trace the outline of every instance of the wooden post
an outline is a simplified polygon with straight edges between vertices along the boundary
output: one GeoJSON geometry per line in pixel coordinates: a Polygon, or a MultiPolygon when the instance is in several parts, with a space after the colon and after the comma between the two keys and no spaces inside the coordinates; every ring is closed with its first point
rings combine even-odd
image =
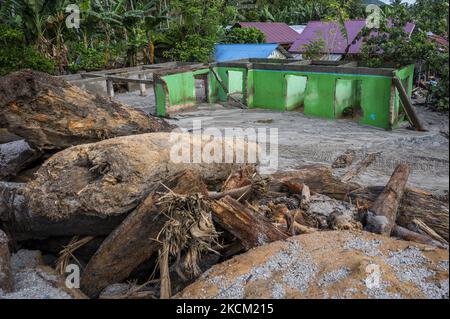
{"type": "Polygon", "coordinates": [[[396,168],[384,190],[375,201],[367,218],[367,230],[376,233],[388,236],[390,236],[396,222],[398,207],[403,196],[408,178],[410,174],[410,166],[407,164],[401,164],[396,168]]]}
{"type": "Polygon", "coordinates": [[[107,95],[111,98],[113,98],[115,94],[114,93],[113,81],[109,79],[107,81],[106,79],[107,87],[107,95]]]}
{"type": "Polygon", "coordinates": [[[287,239],[288,235],[277,228],[273,225],[261,215],[250,208],[240,203],[236,200],[228,196],[226,196],[219,201],[215,201],[210,204],[213,214],[213,219],[220,225],[231,233],[241,241],[243,246],[248,250],[254,247],[275,241],[287,239]]]}
{"type": "Polygon", "coordinates": [[[242,102],[230,95],[228,89],[222,80],[220,76],[212,66],[209,66],[209,68],[221,86],[227,96],[228,97],[229,97],[235,102],[239,104],[240,108],[245,109],[246,107],[242,102]]]}
{"type": "Polygon", "coordinates": [[[400,79],[396,76],[393,77],[393,82],[399,93],[400,99],[404,109],[410,122],[416,130],[421,131],[426,131],[417,115],[417,114],[405,89],[400,79]]]}

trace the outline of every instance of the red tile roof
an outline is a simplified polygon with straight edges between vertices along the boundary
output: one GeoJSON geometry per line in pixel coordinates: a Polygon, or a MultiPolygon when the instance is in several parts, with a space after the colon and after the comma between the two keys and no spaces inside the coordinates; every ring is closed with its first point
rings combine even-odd
{"type": "Polygon", "coordinates": [[[448,48],[449,47],[449,43],[448,39],[447,39],[443,37],[438,35],[433,34],[428,37],[433,41],[437,43],[437,44],[448,48]]]}
{"type": "Polygon", "coordinates": [[[291,44],[300,38],[300,34],[290,28],[287,24],[283,23],[274,23],[252,22],[240,22],[236,25],[243,27],[254,27],[258,29],[266,35],[266,43],[291,44]]]}
{"type": "MultiPolygon", "coordinates": [[[[349,20],[345,22],[349,44],[347,44],[347,39],[342,34],[341,29],[338,23],[334,22],[314,21],[310,21],[304,31],[300,35],[298,40],[290,47],[290,52],[303,53],[306,51],[305,45],[315,40],[322,39],[325,41],[326,47],[323,53],[338,54],[344,54],[348,45],[350,44],[348,54],[356,54],[360,53],[362,43],[362,39],[357,40],[357,36],[366,24],[366,20],[349,20]]],[[[406,33],[411,34],[415,27],[415,23],[407,23],[404,29],[406,33]]]]}

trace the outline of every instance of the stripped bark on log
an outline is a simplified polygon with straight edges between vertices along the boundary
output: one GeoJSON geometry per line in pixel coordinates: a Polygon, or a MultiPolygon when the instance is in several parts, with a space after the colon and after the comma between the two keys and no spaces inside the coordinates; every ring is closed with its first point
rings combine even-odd
{"type": "MultiPolygon", "coordinates": [[[[86,268],[81,280],[81,288],[89,297],[97,297],[104,288],[111,284],[124,280],[132,271],[155,253],[161,248],[161,243],[156,240],[164,225],[167,220],[165,215],[160,214],[159,208],[155,206],[160,196],[156,192],[152,192],[143,202],[140,206],[125,219],[122,224],[109,235],[95,254],[91,259],[86,268]]],[[[190,171],[185,171],[176,175],[165,182],[160,191],[171,189],[178,194],[200,193],[206,195],[206,187],[197,174],[190,171]],[[178,185],[173,185],[176,181],[178,185]]]]}
{"type": "Polygon", "coordinates": [[[397,213],[400,202],[403,196],[406,185],[410,172],[410,166],[407,164],[401,164],[396,168],[384,190],[376,200],[375,200],[367,217],[367,230],[376,233],[388,236],[390,236],[393,228],[394,228],[397,217],[397,213]]]}
{"type": "Polygon", "coordinates": [[[245,195],[250,193],[252,189],[251,185],[233,189],[221,192],[208,192],[209,199],[218,200],[224,197],[229,196],[235,199],[243,198],[245,195]]]}
{"type": "Polygon", "coordinates": [[[317,164],[317,165],[306,166],[295,171],[278,173],[271,175],[272,180],[268,186],[269,191],[278,192],[286,188],[292,193],[301,195],[304,184],[308,185],[312,193],[319,193],[335,199],[342,200],[346,198],[349,193],[361,187],[354,183],[344,183],[333,175],[332,170],[330,166],[317,164]]]}
{"type": "MultiPolygon", "coordinates": [[[[431,193],[414,188],[407,188],[401,201],[398,210],[396,223],[407,229],[414,219],[420,219],[427,225],[443,238],[448,241],[449,239],[449,208],[448,204],[441,201],[434,197],[431,193]]],[[[362,188],[349,194],[349,199],[354,203],[356,203],[366,209],[370,210],[374,202],[384,189],[384,186],[375,186],[373,187],[362,188]]]]}
{"type": "Polygon", "coordinates": [[[286,239],[288,235],[278,229],[269,222],[264,216],[260,215],[252,209],[247,206],[245,206],[234,199],[228,196],[219,201],[215,201],[210,204],[213,212],[213,217],[216,222],[240,240],[245,248],[248,249],[278,240],[286,239]]]}

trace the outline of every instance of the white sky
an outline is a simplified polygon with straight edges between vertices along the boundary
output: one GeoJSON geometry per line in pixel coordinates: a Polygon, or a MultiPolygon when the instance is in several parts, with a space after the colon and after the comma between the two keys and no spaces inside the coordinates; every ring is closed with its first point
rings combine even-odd
{"type": "MultiPolygon", "coordinates": [[[[410,3],[415,3],[416,0],[404,0],[401,2],[406,2],[412,4],[410,3]]],[[[383,2],[390,3],[390,1],[388,0],[382,0],[383,2]]]]}

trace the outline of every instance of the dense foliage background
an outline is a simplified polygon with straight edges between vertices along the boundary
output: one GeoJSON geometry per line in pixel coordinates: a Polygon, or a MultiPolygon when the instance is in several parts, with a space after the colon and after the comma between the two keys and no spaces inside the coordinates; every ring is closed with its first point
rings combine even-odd
{"type": "MultiPolygon", "coordinates": [[[[171,60],[208,62],[216,43],[264,43],[264,35],[256,29],[228,29],[238,21],[284,22],[291,24],[305,24],[312,20],[329,20],[338,22],[341,26],[341,31],[346,34],[343,22],[348,19],[366,18],[365,5],[376,1],[370,0],[76,0],[1,0],[0,5],[0,75],[22,68],[32,68],[56,74],[60,74],[136,65],[140,63],[152,63],[171,60]],[[70,4],[77,4],[81,11],[80,29],[68,29],[65,24],[67,15],[66,8],[70,4]]],[[[426,33],[431,32],[448,38],[448,0],[417,0],[414,5],[403,4],[396,0],[390,5],[383,6],[384,18],[390,17],[393,21],[392,25],[383,24],[383,31],[375,37],[362,33],[365,43],[362,61],[371,66],[379,66],[386,63],[404,64],[414,62],[422,62],[427,70],[444,80],[432,88],[440,108],[448,109],[448,50],[439,49],[429,41],[426,33]],[[407,21],[414,21],[417,26],[412,38],[405,34],[401,26],[407,21]]],[[[312,59],[321,51],[321,43],[312,43],[310,49],[312,59]]]]}

